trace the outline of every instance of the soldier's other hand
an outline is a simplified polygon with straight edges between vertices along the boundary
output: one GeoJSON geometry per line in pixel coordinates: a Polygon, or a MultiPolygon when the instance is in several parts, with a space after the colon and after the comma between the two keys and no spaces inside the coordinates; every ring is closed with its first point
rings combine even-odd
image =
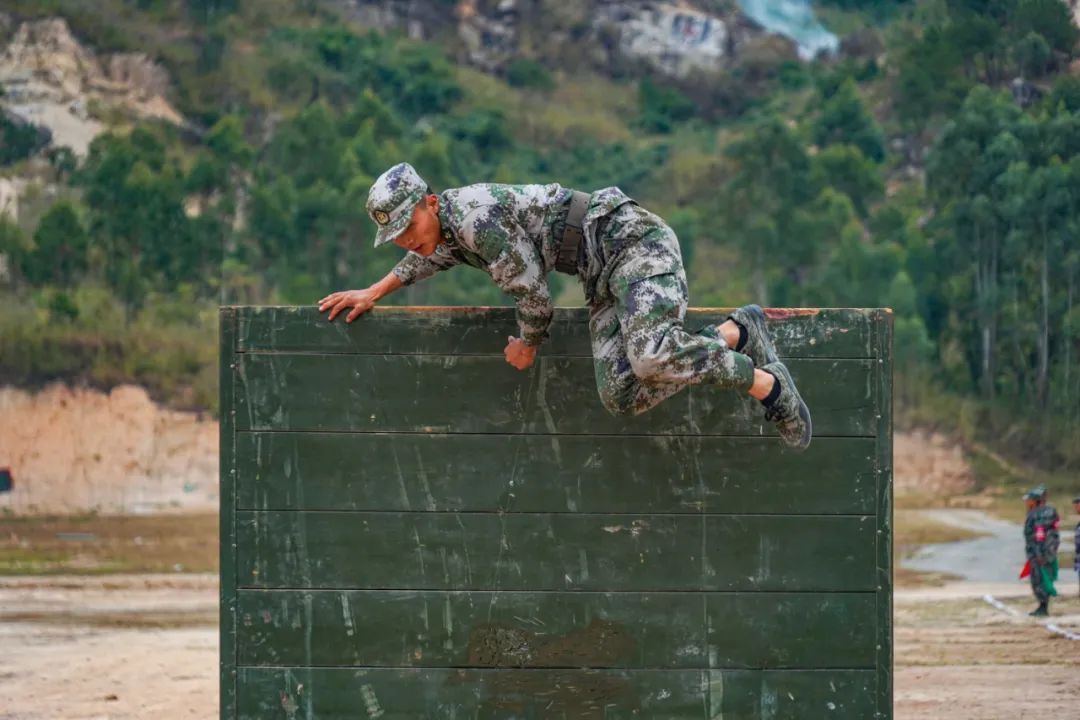
{"type": "Polygon", "coordinates": [[[366,289],[334,292],[319,301],[319,312],[329,311],[328,321],[333,321],[336,316],[347,308],[353,308],[346,317],[346,322],[352,322],[355,318],[371,309],[378,298],[376,292],[371,288],[366,289]]]}
{"type": "Polygon", "coordinates": [[[526,344],[522,339],[510,336],[506,347],[504,353],[507,362],[514,367],[520,370],[528,369],[533,363],[535,358],[537,347],[526,344]]]}

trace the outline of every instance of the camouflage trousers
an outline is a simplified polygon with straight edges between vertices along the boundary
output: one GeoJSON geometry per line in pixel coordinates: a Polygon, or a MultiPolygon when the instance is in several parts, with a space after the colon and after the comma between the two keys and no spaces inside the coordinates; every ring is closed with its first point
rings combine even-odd
{"type": "Polygon", "coordinates": [[[613,213],[598,239],[608,248],[618,248],[602,290],[590,303],[590,330],[597,386],[603,406],[614,415],[635,415],[646,411],[690,385],[703,384],[746,391],[752,386],[754,365],[749,357],[731,350],[716,327],[710,326],[696,333],[684,329],[684,317],[688,302],[688,286],[676,235],[659,217],[634,204],[626,204],[613,213]]]}
{"type": "Polygon", "coordinates": [[[1040,604],[1047,603],[1050,596],[1043,584],[1042,569],[1036,563],[1032,562],[1031,572],[1029,576],[1032,591],[1035,597],[1040,604]]]}

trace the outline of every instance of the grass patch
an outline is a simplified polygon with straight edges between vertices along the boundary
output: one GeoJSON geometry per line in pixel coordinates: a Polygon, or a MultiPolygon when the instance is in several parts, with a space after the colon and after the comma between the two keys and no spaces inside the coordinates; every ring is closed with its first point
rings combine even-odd
{"type": "Polygon", "coordinates": [[[216,626],[219,621],[218,613],[214,611],[151,611],[149,612],[98,612],[76,613],[24,612],[0,614],[0,620],[9,623],[17,622],[106,629],[160,630],[208,627],[216,626]]]}
{"type": "Polygon", "coordinates": [[[218,514],[206,513],[189,515],[42,517],[11,517],[0,519],[0,575],[49,575],[60,574],[93,575],[117,573],[210,573],[218,570],[218,514]]]}
{"type": "Polygon", "coordinates": [[[893,504],[894,510],[909,510],[941,507],[942,501],[941,497],[928,494],[912,493],[906,493],[901,495],[899,494],[894,496],[893,504]]]}
{"type": "Polygon", "coordinates": [[[961,580],[960,576],[945,573],[927,572],[917,571],[902,567],[894,561],[894,569],[893,573],[894,587],[901,588],[932,587],[940,587],[951,581],[961,580]]]}
{"type": "Polygon", "coordinates": [[[465,95],[459,112],[481,109],[496,108],[505,113],[508,127],[512,128],[516,140],[532,146],[568,149],[589,140],[601,143],[631,142],[637,135],[627,124],[638,115],[637,87],[618,83],[596,75],[589,75],[561,78],[553,91],[543,92],[512,88],[506,82],[476,70],[460,66],[455,68],[456,77],[465,95]]]}
{"type": "Polygon", "coordinates": [[[815,3],[814,13],[822,24],[831,32],[841,37],[868,27],[880,28],[895,20],[908,10],[908,4],[902,0],[888,0],[857,9],[848,9],[829,4],[815,3]]]}
{"type": "Polygon", "coordinates": [[[896,510],[894,514],[894,545],[901,554],[906,556],[922,545],[957,542],[981,537],[985,535],[965,528],[960,528],[929,518],[923,513],[911,510],[896,510]]]}

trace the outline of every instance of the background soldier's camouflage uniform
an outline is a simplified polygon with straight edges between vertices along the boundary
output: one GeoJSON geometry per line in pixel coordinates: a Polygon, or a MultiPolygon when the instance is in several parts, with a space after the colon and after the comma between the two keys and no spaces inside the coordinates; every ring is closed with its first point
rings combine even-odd
{"type": "Polygon", "coordinates": [[[1028,512],[1024,525],[1025,550],[1027,559],[1031,562],[1031,570],[1030,581],[1033,593],[1040,604],[1048,603],[1049,595],[1043,584],[1042,574],[1044,570],[1048,571],[1056,557],[1060,539],[1058,529],[1060,520],[1057,511],[1051,506],[1043,504],[1033,508],[1028,512]]]}
{"type": "MultiPolygon", "coordinates": [[[[662,219],[640,207],[617,188],[608,188],[592,193],[584,221],[585,241],[579,254],[577,271],[591,309],[590,324],[598,389],[604,406],[616,415],[641,413],[690,384],[704,383],[749,390],[755,366],[749,357],[732,351],[714,329],[695,335],[682,328],[689,294],[677,238],[662,219]]],[[[405,286],[461,263],[484,269],[502,290],[516,299],[521,338],[533,346],[545,340],[553,312],[546,276],[554,268],[572,193],[559,185],[515,185],[479,184],[446,191],[440,195],[439,217],[445,242],[429,258],[410,253],[392,270],[405,286]]]]}
{"type": "MultiPolygon", "coordinates": [[[[1080,577],[1080,522],[1078,522],[1075,528],[1074,535],[1074,569],[1080,577]]],[[[1079,576],[1077,580],[1080,580],[1079,576]]]]}
{"type": "MultiPolygon", "coordinates": [[[[1078,522],[1074,531],[1074,569],[1078,574],[1078,580],[1080,580],[1080,522],[1078,522]]],[[[1074,506],[1080,503],[1080,496],[1078,496],[1073,499],[1074,506]]]]}

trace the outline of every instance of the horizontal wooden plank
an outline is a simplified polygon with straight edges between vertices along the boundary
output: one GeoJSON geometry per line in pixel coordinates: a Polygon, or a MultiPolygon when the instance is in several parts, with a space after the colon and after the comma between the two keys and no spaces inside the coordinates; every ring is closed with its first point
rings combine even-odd
{"type": "Polygon", "coordinates": [[[873,516],[773,516],[554,514],[297,512],[287,511],[241,511],[237,513],[237,575],[239,586],[270,588],[440,589],[649,591],[660,590],[871,590],[875,584],[875,522],[873,516]]]}
{"type": "Polygon", "coordinates": [[[754,671],[708,670],[709,685],[708,694],[709,720],[820,720],[824,718],[841,718],[845,720],[860,720],[874,718],[875,680],[872,672],[863,670],[804,670],[754,671]]]}
{"type": "Polygon", "coordinates": [[[272,718],[331,720],[619,720],[650,718],[707,720],[705,690],[706,683],[704,671],[563,670],[327,669],[286,668],[278,669],[240,668],[237,682],[240,720],[266,720],[272,718]]]}
{"type": "Polygon", "coordinates": [[[241,667],[238,672],[239,717],[243,720],[300,717],[316,720],[355,720],[362,717],[389,720],[629,720],[818,720],[831,717],[858,720],[873,717],[874,679],[872,672],[857,670],[777,671],[726,670],[722,671],[676,670],[520,670],[450,669],[255,668],[241,667]]]}
{"type": "MultiPolygon", "coordinates": [[[[348,325],[341,318],[331,323],[313,307],[239,307],[239,351],[264,350],[330,352],[369,354],[502,355],[506,337],[518,332],[513,308],[482,307],[379,307],[348,325]]],[[[767,310],[770,330],[781,357],[814,357],[863,358],[874,357],[873,326],[877,311],[857,309],[788,310],[767,310]]],[[[542,353],[548,356],[569,356],[592,357],[586,309],[558,309],[542,353]]],[[[727,318],[729,309],[689,309],[685,326],[694,331],[727,318]]]]}
{"type": "Polygon", "coordinates": [[[675,436],[624,437],[620,436],[470,435],[367,433],[244,433],[237,435],[237,507],[241,509],[556,512],[678,512],[810,514],[874,514],[877,476],[873,438],[818,438],[804,454],[777,452],[776,439],[675,436]]]}
{"type": "Polygon", "coordinates": [[[870,593],[609,593],[563,592],[532,593],[472,592],[242,590],[239,596],[238,664],[245,665],[432,667],[487,667],[694,668],[724,667],[785,668],[873,667],[875,597],[870,593]]]}
{"type": "Polygon", "coordinates": [[[875,593],[740,593],[707,595],[707,639],[710,667],[787,668],[873,668],[875,661],[877,619],[875,593]]]}
{"type": "Polygon", "coordinates": [[[413,667],[620,667],[701,668],[706,666],[705,630],[703,621],[704,595],[692,593],[657,593],[373,591],[319,591],[242,590],[239,609],[238,663],[245,665],[368,666],[413,667]]]}
{"type": "MultiPolygon", "coordinates": [[[[773,425],[765,421],[762,405],[745,394],[698,385],[669,399],[653,410],[632,418],[612,416],[599,404],[592,361],[584,358],[540,358],[530,371],[521,372],[495,357],[242,354],[237,356],[236,421],[237,430],[376,431],[487,433],[774,435],[773,425]]],[[[876,430],[872,360],[794,360],[789,367],[813,415],[815,433],[820,436],[872,436],[876,430]]]]}

